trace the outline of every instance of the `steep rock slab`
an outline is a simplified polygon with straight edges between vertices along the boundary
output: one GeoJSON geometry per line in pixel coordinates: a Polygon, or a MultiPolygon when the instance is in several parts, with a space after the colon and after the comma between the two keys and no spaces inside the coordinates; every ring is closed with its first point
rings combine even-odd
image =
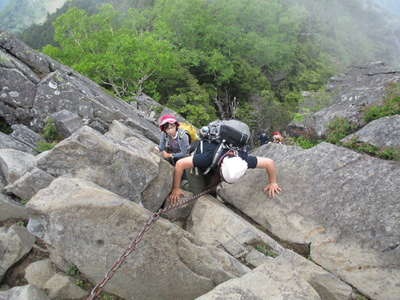
{"type": "Polygon", "coordinates": [[[346,137],[342,142],[350,141],[353,137],[362,142],[367,143],[374,145],[378,147],[400,147],[400,115],[395,115],[382,118],[375,120],[368,124],[358,131],[346,137]]]}
{"type": "Polygon", "coordinates": [[[3,300],[50,300],[50,299],[43,291],[32,285],[28,285],[24,286],[18,286],[6,291],[0,292],[0,299],[3,300]]]}
{"type": "MultiPolygon", "coordinates": [[[[161,161],[161,158],[150,151],[151,146],[145,147],[140,143],[129,148],[116,143],[89,127],[85,126],[80,129],[69,138],[64,140],[46,154],[42,155],[37,162],[38,167],[56,177],[61,175],[70,174],[75,177],[83,178],[93,182],[132,201],[139,202],[143,200],[143,194],[157,177],[160,171],[160,167],[173,169],[161,161]]],[[[147,199],[151,202],[150,207],[156,206],[160,207],[164,199],[162,198],[147,199]]],[[[162,191],[163,185],[156,185],[154,189],[159,189],[159,195],[165,195],[166,191],[162,191]]]]}
{"type": "Polygon", "coordinates": [[[25,227],[20,226],[16,225],[13,225],[8,229],[4,227],[0,228],[0,281],[1,281],[6,271],[14,264],[18,261],[26,254],[30,251],[36,239],[27,231],[25,227]]]}
{"type": "Polygon", "coordinates": [[[311,258],[373,299],[382,299],[395,300],[400,293],[400,265],[400,248],[399,244],[400,226],[399,220],[400,216],[400,163],[377,159],[326,143],[322,143],[314,148],[307,150],[278,145],[263,146],[256,151],[255,155],[271,157],[276,161],[279,172],[279,181],[284,191],[274,199],[270,199],[261,191],[267,182],[259,179],[265,176],[265,170],[249,170],[241,184],[224,186],[219,192],[224,199],[238,208],[281,239],[298,243],[311,244],[311,258]]]}
{"type": "MultiPolygon", "coordinates": [[[[78,267],[83,274],[94,283],[100,281],[128,245],[130,240],[139,232],[151,213],[137,204],[128,201],[92,183],[81,180],[59,177],[49,187],[38,192],[27,205],[37,213],[31,220],[28,227],[34,234],[43,238],[45,242],[52,246],[53,251],[78,267]]],[[[243,274],[249,270],[219,249],[204,246],[195,242],[190,234],[161,218],[145,236],[135,253],[128,257],[127,261],[106,286],[106,290],[127,299],[143,300],[148,299],[192,299],[205,293],[221,282],[243,274]]]]}
{"type": "Polygon", "coordinates": [[[329,90],[334,94],[333,104],[313,114],[306,122],[319,136],[325,135],[327,130],[328,124],[337,117],[344,117],[348,119],[359,126],[363,126],[365,122],[363,119],[363,111],[366,106],[373,104],[381,104],[383,100],[386,90],[390,83],[400,83],[400,70],[396,70],[387,66],[384,63],[378,62],[363,66],[352,66],[346,73],[331,79],[328,85],[329,90]]]}
{"type": "Polygon", "coordinates": [[[295,273],[300,278],[306,281],[313,286],[322,299],[339,300],[349,300],[352,293],[352,288],[344,283],[334,276],[312,262],[297,254],[280,246],[277,242],[261,231],[244,219],[225,207],[211,196],[206,196],[198,199],[192,211],[189,223],[188,230],[196,237],[202,241],[209,244],[219,245],[232,255],[251,265],[256,266],[263,264],[269,265],[271,270],[276,269],[275,264],[279,265],[279,272],[284,273],[295,273]],[[274,258],[265,255],[272,253],[274,258]],[[255,249],[264,250],[263,254],[255,249]]]}
{"type": "Polygon", "coordinates": [[[22,205],[11,199],[11,198],[4,194],[0,192],[0,221],[4,221],[10,219],[16,218],[20,218],[27,219],[28,217],[28,212],[25,206],[22,205]]]}

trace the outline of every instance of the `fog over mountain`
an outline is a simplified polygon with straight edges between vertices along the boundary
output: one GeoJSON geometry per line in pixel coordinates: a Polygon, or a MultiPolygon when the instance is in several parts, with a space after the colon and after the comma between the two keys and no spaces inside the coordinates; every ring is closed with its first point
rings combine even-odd
{"type": "Polygon", "coordinates": [[[0,12],[0,29],[12,32],[19,32],[25,29],[31,25],[41,23],[45,21],[48,14],[55,12],[58,8],[62,7],[67,0],[0,0],[0,8],[3,3],[9,2],[3,8],[0,12]]]}
{"type": "Polygon", "coordinates": [[[9,0],[0,0],[0,10],[4,8],[7,4],[7,3],[11,1],[9,0]]]}
{"type": "Polygon", "coordinates": [[[370,0],[373,2],[382,7],[386,9],[392,13],[398,15],[400,15],[400,1],[398,0],[370,0]]]}

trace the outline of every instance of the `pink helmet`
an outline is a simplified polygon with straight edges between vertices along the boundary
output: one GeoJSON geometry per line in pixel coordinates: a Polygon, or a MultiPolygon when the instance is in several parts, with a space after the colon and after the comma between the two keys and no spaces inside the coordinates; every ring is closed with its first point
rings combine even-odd
{"type": "Polygon", "coordinates": [[[159,123],[160,130],[163,130],[163,126],[168,123],[171,124],[176,124],[178,128],[179,124],[179,122],[177,120],[175,116],[171,115],[165,115],[160,118],[159,123]]]}

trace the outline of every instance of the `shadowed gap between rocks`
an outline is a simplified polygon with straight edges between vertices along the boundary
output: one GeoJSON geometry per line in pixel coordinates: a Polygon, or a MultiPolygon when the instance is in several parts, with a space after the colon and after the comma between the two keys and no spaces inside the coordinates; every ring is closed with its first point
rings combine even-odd
{"type": "MultiPolygon", "coordinates": [[[[308,259],[310,255],[310,247],[311,243],[306,244],[298,243],[294,243],[282,240],[267,229],[263,227],[253,219],[241,211],[231,204],[230,204],[226,202],[222,202],[225,206],[243,218],[258,229],[260,230],[269,236],[280,244],[285,248],[292,250],[302,256],[308,259]]],[[[223,201],[222,199],[219,200],[223,201]]]]}

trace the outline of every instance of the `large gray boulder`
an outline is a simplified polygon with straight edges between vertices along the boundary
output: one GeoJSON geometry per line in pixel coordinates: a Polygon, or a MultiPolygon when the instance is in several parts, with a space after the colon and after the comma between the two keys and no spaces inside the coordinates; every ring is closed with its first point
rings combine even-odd
{"type": "Polygon", "coordinates": [[[326,134],[329,123],[338,117],[343,117],[349,120],[353,123],[359,126],[365,125],[363,118],[363,112],[366,106],[378,104],[382,104],[388,86],[392,83],[396,83],[400,82],[400,70],[393,69],[380,62],[376,62],[365,66],[354,66],[348,69],[347,73],[332,78],[328,84],[328,89],[334,95],[333,104],[313,114],[306,121],[308,128],[315,132],[318,136],[322,136],[326,134]]]}
{"type": "Polygon", "coordinates": [[[6,271],[32,249],[33,244],[35,243],[35,238],[25,229],[27,228],[17,225],[13,225],[9,228],[1,227],[0,230],[0,281],[1,281],[6,271]]]}
{"type": "Polygon", "coordinates": [[[395,300],[400,293],[399,278],[400,247],[398,238],[400,234],[400,204],[399,200],[400,188],[400,166],[398,162],[385,161],[357,153],[353,151],[326,143],[322,143],[312,149],[306,150],[273,144],[256,149],[255,155],[271,157],[276,161],[279,172],[279,181],[284,191],[274,199],[269,198],[261,191],[268,181],[259,179],[267,176],[264,170],[249,170],[240,184],[223,186],[219,193],[222,198],[242,211],[282,240],[294,243],[310,244],[311,258],[320,265],[354,286],[372,299],[382,299],[395,300]]]}
{"type": "MultiPolygon", "coordinates": [[[[35,235],[39,236],[49,245],[52,252],[56,252],[69,262],[77,266],[81,273],[93,283],[98,283],[142,228],[151,213],[135,203],[131,202],[92,183],[81,180],[59,177],[49,187],[38,192],[27,204],[35,213],[28,227],[35,235]]],[[[248,269],[218,248],[205,246],[193,239],[190,234],[164,219],[160,219],[144,237],[135,253],[128,257],[126,261],[104,289],[126,299],[142,300],[147,299],[192,299],[207,292],[220,283],[244,274],[248,269]]]]}
{"type": "Polygon", "coordinates": [[[378,147],[400,147],[400,115],[395,115],[378,119],[373,121],[365,126],[361,129],[343,139],[342,142],[346,142],[351,140],[351,139],[355,138],[359,141],[377,146],[378,147]]]}
{"type": "Polygon", "coordinates": [[[26,286],[21,286],[15,287],[9,290],[0,292],[0,299],[3,300],[50,300],[50,298],[44,292],[33,285],[24,285],[26,286]]]}
{"type": "Polygon", "coordinates": [[[146,143],[142,136],[141,139],[131,136],[125,144],[117,143],[89,127],[84,126],[70,137],[57,144],[55,148],[39,157],[37,161],[38,167],[55,177],[68,174],[91,181],[123,197],[138,203],[142,202],[145,207],[151,209],[158,209],[171,189],[173,168],[165,161],[150,150],[155,146],[150,142],[146,143]],[[159,184],[159,174],[163,176],[164,183],[159,184]]]}
{"type": "Polygon", "coordinates": [[[12,149],[0,149],[0,171],[3,175],[7,182],[8,183],[12,183],[22,176],[28,171],[35,167],[35,157],[31,154],[12,149]]]}
{"type": "Polygon", "coordinates": [[[31,127],[35,131],[39,133],[44,126],[46,118],[51,114],[64,110],[70,111],[95,128],[103,128],[105,132],[114,119],[125,121],[129,119],[145,136],[157,142],[159,129],[150,121],[138,112],[136,108],[126,102],[111,96],[95,83],[71,69],[58,63],[47,56],[35,51],[22,42],[6,32],[0,32],[0,88],[0,100],[0,117],[4,118],[10,125],[21,123],[31,127]]]}

